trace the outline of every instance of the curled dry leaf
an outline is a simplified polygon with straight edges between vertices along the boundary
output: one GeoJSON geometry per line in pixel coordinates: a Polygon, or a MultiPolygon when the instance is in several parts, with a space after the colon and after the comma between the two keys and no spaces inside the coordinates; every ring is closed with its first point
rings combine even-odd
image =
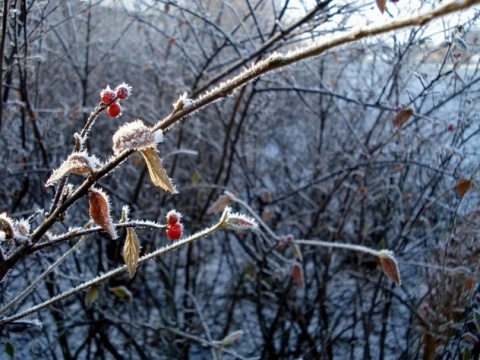
{"type": "Polygon", "coordinates": [[[55,170],[47,181],[45,186],[49,187],[70,174],[84,174],[92,172],[96,168],[100,165],[99,160],[94,156],[88,156],[86,151],[81,152],[75,152],[70,155],[62,164],[59,168],[55,170]]]}
{"type": "Polygon", "coordinates": [[[131,279],[135,275],[136,269],[138,262],[139,257],[140,249],[139,241],[133,228],[126,228],[127,233],[125,243],[123,249],[123,258],[127,267],[131,279]]]}
{"type": "Polygon", "coordinates": [[[14,222],[12,218],[10,218],[5,212],[1,214],[0,215],[0,224],[3,228],[3,230],[5,233],[5,239],[9,239],[13,238],[15,230],[14,229],[14,222]]]}
{"type": "Polygon", "coordinates": [[[288,234],[288,235],[283,236],[277,244],[276,246],[276,250],[279,251],[283,251],[287,245],[289,245],[292,241],[294,239],[292,234],[288,234]]]}
{"type": "Polygon", "coordinates": [[[406,108],[408,109],[400,109],[398,110],[392,123],[393,127],[400,127],[407,123],[410,118],[413,114],[413,110],[410,108],[406,108]]]}
{"type": "Polygon", "coordinates": [[[297,262],[294,262],[292,266],[290,275],[295,284],[297,284],[299,287],[304,288],[305,286],[304,277],[304,273],[303,268],[301,264],[297,262]]]}
{"type": "Polygon", "coordinates": [[[143,156],[149,171],[150,177],[154,185],[158,186],[171,193],[176,193],[176,191],[162,164],[160,157],[159,157],[155,148],[148,148],[140,151],[143,156]]]}
{"type": "Polygon", "coordinates": [[[472,181],[471,181],[467,179],[461,178],[456,181],[456,190],[458,195],[460,199],[464,196],[466,192],[470,190],[474,185],[472,181]]]}
{"type": "Polygon", "coordinates": [[[392,252],[388,250],[382,250],[378,253],[377,258],[382,270],[386,276],[392,280],[396,285],[400,285],[401,281],[397,262],[392,252]]]}
{"type": "Polygon", "coordinates": [[[478,336],[472,333],[472,332],[468,332],[462,335],[463,340],[467,341],[468,342],[473,344],[477,344],[479,341],[479,340],[478,336]]]}
{"type": "Polygon", "coordinates": [[[91,187],[89,195],[89,212],[92,219],[101,227],[111,235],[112,239],[117,239],[117,234],[110,215],[110,205],[108,196],[101,190],[91,187]]]}
{"type": "Polygon", "coordinates": [[[232,203],[232,199],[227,195],[222,195],[208,208],[207,213],[216,213],[223,212],[226,207],[232,203]]]}

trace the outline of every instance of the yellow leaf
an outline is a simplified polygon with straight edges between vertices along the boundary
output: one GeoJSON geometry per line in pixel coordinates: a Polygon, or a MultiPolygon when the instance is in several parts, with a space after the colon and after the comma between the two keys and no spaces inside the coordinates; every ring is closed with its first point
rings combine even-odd
{"type": "Polygon", "coordinates": [[[138,238],[135,233],[134,229],[130,227],[126,229],[127,233],[125,243],[123,249],[123,258],[127,267],[131,279],[135,274],[137,265],[139,257],[140,249],[138,238]]]}
{"type": "Polygon", "coordinates": [[[171,193],[176,193],[172,183],[165,170],[163,167],[162,162],[160,158],[157,153],[156,149],[152,147],[140,151],[144,158],[147,165],[149,171],[150,177],[154,185],[158,186],[171,193]]]}
{"type": "Polygon", "coordinates": [[[291,245],[293,255],[295,258],[296,259],[301,262],[303,261],[303,255],[299,245],[296,243],[290,242],[290,247],[291,245]]]}
{"type": "Polygon", "coordinates": [[[87,291],[85,297],[85,301],[87,308],[90,308],[94,302],[98,299],[100,286],[99,284],[93,284],[95,285],[90,286],[87,291]]]}
{"type": "Polygon", "coordinates": [[[124,286],[116,286],[118,287],[113,287],[109,289],[117,298],[129,301],[130,303],[133,299],[133,296],[131,292],[124,286]]]}

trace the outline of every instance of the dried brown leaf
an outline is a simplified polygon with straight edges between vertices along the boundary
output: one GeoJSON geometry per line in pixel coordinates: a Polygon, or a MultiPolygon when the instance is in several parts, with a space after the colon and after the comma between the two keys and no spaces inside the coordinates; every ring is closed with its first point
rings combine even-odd
{"type": "Polygon", "coordinates": [[[376,0],[376,4],[381,13],[383,14],[386,8],[386,2],[388,1],[384,0],[376,0]]]}
{"type": "Polygon", "coordinates": [[[117,234],[110,215],[110,208],[109,199],[107,195],[102,191],[95,188],[91,188],[89,195],[89,212],[92,219],[101,227],[110,234],[113,239],[117,238],[117,234]]]}
{"type": "Polygon", "coordinates": [[[7,269],[5,258],[2,250],[0,248],[0,283],[1,281],[7,273],[8,271],[8,267],[7,269]]]}
{"type": "Polygon", "coordinates": [[[473,344],[477,344],[479,341],[479,340],[478,336],[472,333],[472,332],[468,332],[462,335],[463,340],[467,341],[468,342],[473,344]]]}
{"type": "Polygon", "coordinates": [[[232,200],[229,196],[225,195],[222,195],[208,208],[207,213],[216,213],[223,212],[226,207],[231,204],[232,200]]]}
{"type": "Polygon", "coordinates": [[[301,264],[297,262],[295,262],[292,266],[290,275],[295,284],[296,284],[303,289],[305,285],[304,280],[304,273],[303,268],[301,264]]]}
{"type": "Polygon", "coordinates": [[[273,216],[273,212],[271,208],[267,206],[268,207],[265,207],[263,211],[261,216],[263,221],[266,222],[270,221],[271,220],[273,216]]]}
{"type": "Polygon", "coordinates": [[[459,197],[459,198],[463,198],[463,197],[467,191],[468,191],[474,186],[473,182],[469,180],[464,178],[461,178],[456,181],[456,190],[459,197]]]}
{"type": "Polygon", "coordinates": [[[54,171],[50,177],[46,182],[45,186],[50,186],[62,179],[70,174],[84,174],[89,173],[95,170],[100,164],[99,160],[94,156],[88,156],[86,151],[82,152],[77,152],[73,153],[63,162],[59,168],[54,171]]]}
{"type": "Polygon", "coordinates": [[[465,287],[468,291],[472,290],[475,283],[475,279],[472,277],[467,277],[465,280],[465,287]]]}
{"type": "Polygon", "coordinates": [[[14,222],[6,213],[2,213],[1,215],[0,213],[0,224],[2,227],[5,234],[5,239],[9,239],[13,238],[14,234],[14,222]]]}
{"type": "Polygon", "coordinates": [[[395,127],[400,127],[407,123],[410,118],[413,114],[413,110],[410,108],[406,108],[408,109],[399,109],[396,114],[395,117],[392,122],[394,128],[395,127]]]}
{"type": "Polygon", "coordinates": [[[138,262],[139,257],[140,249],[139,241],[133,228],[126,228],[127,233],[125,243],[123,249],[123,258],[127,267],[131,279],[135,275],[136,269],[138,262]]]}
{"type": "Polygon", "coordinates": [[[378,253],[377,258],[382,270],[386,276],[392,280],[395,284],[400,285],[401,283],[400,275],[397,262],[392,252],[387,250],[383,250],[378,253]]]}
{"type": "Polygon", "coordinates": [[[152,182],[156,185],[171,193],[176,193],[176,191],[162,164],[162,162],[155,148],[148,148],[140,151],[144,158],[147,165],[152,182]]]}

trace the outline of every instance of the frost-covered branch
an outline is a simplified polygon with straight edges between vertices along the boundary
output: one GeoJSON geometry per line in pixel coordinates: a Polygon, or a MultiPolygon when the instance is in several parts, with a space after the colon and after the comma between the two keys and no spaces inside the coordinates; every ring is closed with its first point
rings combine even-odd
{"type": "MultiPolygon", "coordinates": [[[[209,235],[221,229],[236,229],[238,218],[238,214],[232,213],[230,208],[226,208],[218,222],[210,227],[196,233],[190,236],[158,249],[138,259],[137,266],[148,261],[184,246],[209,235]]],[[[48,307],[58,302],[92,286],[99,284],[110,278],[128,270],[128,264],[112,270],[89,281],[83,283],[76,287],[62,293],[26,310],[11,316],[0,319],[0,326],[4,325],[25,317],[31,314],[48,307]]],[[[255,223],[254,225],[247,227],[251,229],[255,227],[255,223]]],[[[242,229],[247,228],[245,225],[242,229]]]]}
{"type": "Polygon", "coordinates": [[[260,61],[244,71],[240,74],[218,85],[215,89],[207,91],[196,100],[189,100],[188,106],[179,107],[175,107],[172,113],[154,126],[153,130],[165,130],[181,119],[210,104],[226,97],[234,93],[234,91],[256,78],[265,74],[310,58],[316,57],[333,48],[373,36],[378,35],[411,26],[422,26],[437,18],[466,9],[476,4],[480,4],[480,0],[465,0],[463,1],[451,1],[430,11],[422,13],[414,13],[409,16],[383,23],[366,26],[360,26],[348,32],[333,36],[327,39],[320,39],[311,45],[286,53],[288,54],[274,53],[270,54],[265,60],[260,61]]]}

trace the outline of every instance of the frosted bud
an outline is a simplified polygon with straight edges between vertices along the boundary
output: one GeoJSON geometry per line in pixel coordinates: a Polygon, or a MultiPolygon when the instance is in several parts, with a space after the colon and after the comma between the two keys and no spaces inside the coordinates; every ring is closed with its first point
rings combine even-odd
{"type": "Polygon", "coordinates": [[[113,137],[113,149],[116,154],[122,150],[141,150],[154,147],[159,143],[163,141],[163,134],[161,130],[154,132],[151,131],[149,127],[145,126],[142,120],[137,120],[133,122],[125,124],[119,128],[113,137]]]}

